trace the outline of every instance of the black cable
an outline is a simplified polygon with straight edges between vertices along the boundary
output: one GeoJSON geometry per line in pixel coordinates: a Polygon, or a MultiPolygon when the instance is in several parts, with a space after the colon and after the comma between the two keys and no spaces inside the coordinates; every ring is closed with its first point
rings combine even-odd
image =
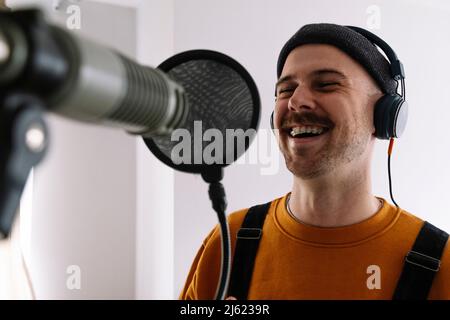
{"type": "Polygon", "coordinates": [[[390,166],[390,162],[391,156],[392,155],[388,154],[388,170],[389,184],[390,196],[393,202],[396,206],[397,207],[399,207],[397,203],[395,202],[392,191],[391,173],[390,166]]]}
{"type": "Polygon", "coordinates": [[[220,279],[217,289],[215,300],[225,300],[228,289],[231,272],[231,251],[230,232],[225,212],[227,204],[224,187],[221,183],[216,181],[209,184],[209,196],[212,202],[213,208],[216,212],[218,217],[220,227],[222,244],[222,253],[220,279]]]}

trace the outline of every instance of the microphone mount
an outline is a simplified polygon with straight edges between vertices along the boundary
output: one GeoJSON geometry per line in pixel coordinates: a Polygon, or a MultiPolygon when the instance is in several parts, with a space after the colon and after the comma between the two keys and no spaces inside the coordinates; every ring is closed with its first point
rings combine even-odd
{"type": "Polygon", "coordinates": [[[21,196],[31,169],[41,162],[48,148],[49,142],[48,130],[43,116],[45,111],[49,109],[48,95],[57,89],[59,84],[66,74],[68,67],[52,38],[51,32],[41,12],[33,9],[14,12],[0,13],[0,85],[2,89],[0,95],[0,239],[9,236],[15,216],[19,206],[21,196]]]}
{"type": "Polygon", "coordinates": [[[48,133],[47,126],[43,118],[43,113],[45,109],[42,102],[35,96],[20,92],[16,92],[6,96],[0,100],[0,211],[0,238],[6,238],[10,233],[16,212],[20,202],[20,198],[31,169],[39,163],[43,158],[48,148],[48,133]]]}

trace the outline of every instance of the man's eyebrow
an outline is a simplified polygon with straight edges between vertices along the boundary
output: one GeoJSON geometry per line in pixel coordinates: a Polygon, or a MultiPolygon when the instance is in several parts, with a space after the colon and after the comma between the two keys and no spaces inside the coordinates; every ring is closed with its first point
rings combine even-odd
{"type": "Polygon", "coordinates": [[[319,69],[319,70],[312,71],[310,75],[313,76],[318,76],[322,75],[333,74],[343,79],[347,79],[347,76],[343,73],[337,70],[333,69],[319,69]]]}
{"type": "Polygon", "coordinates": [[[275,87],[277,88],[280,84],[286,82],[290,81],[295,77],[292,75],[288,75],[281,77],[276,83],[275,87]]]}
{"type": "MultiPolygon", "coordinates": [[[[332,74],[338,76],[338,77],[343,79],[347,79],[347,76],[343,73],[337,70],[333,69],[319,69],[313,71],[308,75],[311,76],[318,76],[332,74]]],[[[293,80],[295,77],[292,75],[288,75],[281,77],[276,83],[275,87],[277,88],[281,83],[287,82],[293,80]]]]}

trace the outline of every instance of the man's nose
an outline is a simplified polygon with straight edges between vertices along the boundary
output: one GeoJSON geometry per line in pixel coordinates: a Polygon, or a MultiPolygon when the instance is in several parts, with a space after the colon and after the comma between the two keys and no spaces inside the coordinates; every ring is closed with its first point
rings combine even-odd
{"type": "Polygon", "coordinates": [[[288,102],[288,109],[291,111],[300,111],[303,109],[315,109],[316,105],[315,103],[314,96],[310,89],[305,86],[297,86],[295,90],[290,98],[288,102]]]}

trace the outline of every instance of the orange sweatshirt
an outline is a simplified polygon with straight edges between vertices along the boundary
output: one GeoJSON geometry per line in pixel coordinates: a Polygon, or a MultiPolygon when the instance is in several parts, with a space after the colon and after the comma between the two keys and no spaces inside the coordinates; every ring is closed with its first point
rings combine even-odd
{"type": "MultiPolygon", "coordinates": [[[[411,248],[424,221],[409,213],[390,204],[383,199],[384,205],[375,215],[359,223],[343,227],[329,228],[321,228],[299,223],[290,216],[286,209],[286,196],[273,200],[266,218],[247,299],[391,299],[402,270],[405,256],[411,248]]],[[[220,276],[221,246],[220,232],[217,225],[204,241],[194,260],[180,299],[213,299],[220,276]]],[[[450,246],[447,242],[441,261],[441,268],[435,277],[428,299],[450,299],[450,246]]],[[[229,215],[232,250],[233,255],[238,230],[248,209],[244,209],[229,215]]]]}

